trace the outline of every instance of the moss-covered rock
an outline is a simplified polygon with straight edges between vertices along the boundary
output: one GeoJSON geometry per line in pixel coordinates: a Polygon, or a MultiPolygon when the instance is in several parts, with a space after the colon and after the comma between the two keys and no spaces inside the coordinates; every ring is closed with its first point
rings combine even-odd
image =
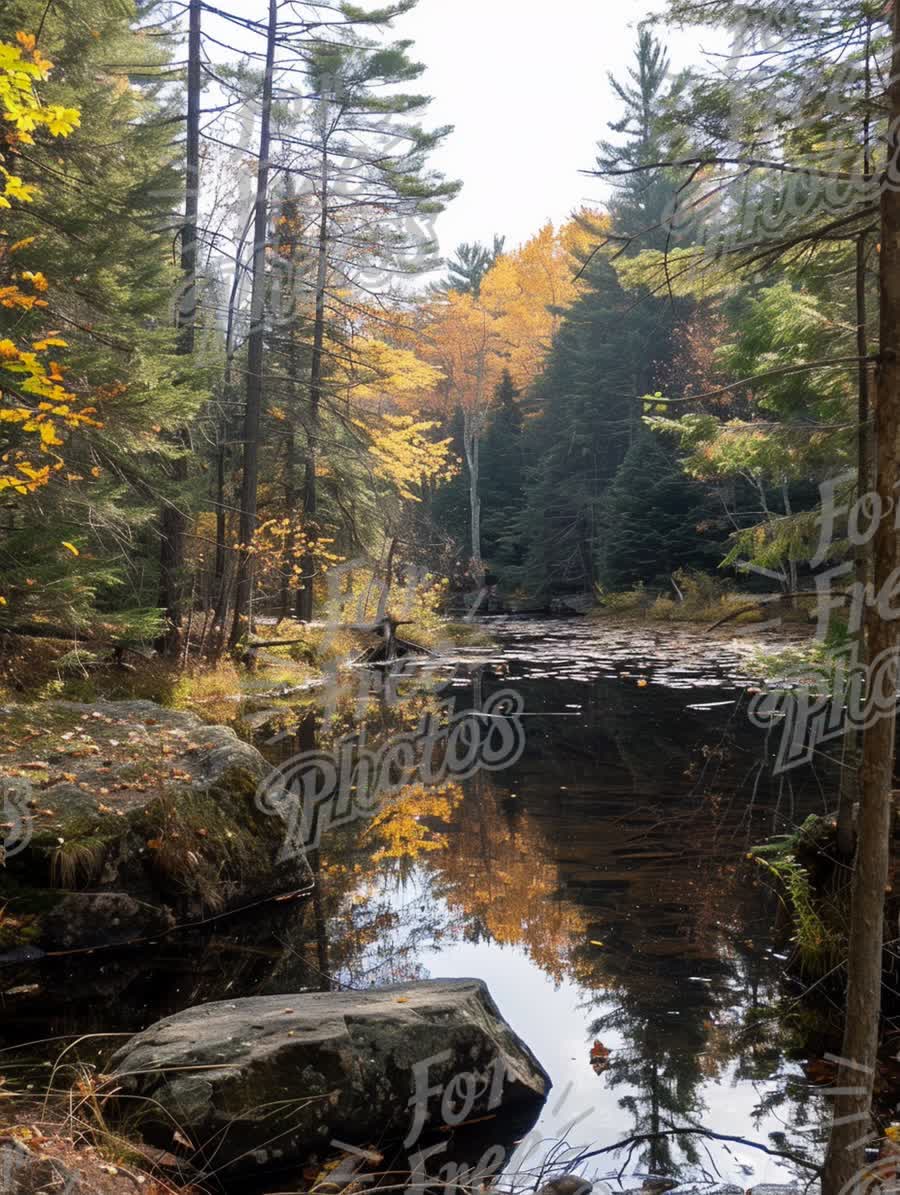
{"type": "Polygon", "coordinates": [[[302,859],[276,863],[286,830],[281,818],[256,807],[256,789],[270,768],[261,755],[226,727],[206,725],[193,714],[168,710],[147,701],[83,705],[66,702],[0,707],[0,729],[5,750],[0,759],[0,778],[7,800],[7,855],[0,879],[0,952],[25,947],[70,947],[124,940],[241,906],[253,900],[297,888],[304,882],[306,867],[302,859]]]}

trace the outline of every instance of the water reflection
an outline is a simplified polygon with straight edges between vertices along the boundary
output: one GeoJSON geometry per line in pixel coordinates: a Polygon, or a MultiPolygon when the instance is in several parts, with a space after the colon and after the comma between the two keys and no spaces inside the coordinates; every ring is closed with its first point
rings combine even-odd
{"type": "MultiPolygon", "coordinates": [[[[523,757],[507,771],[433,789],[411,786],[370,820],[322,843],[321,855],[334,980],[356,986],[418,977],[475,974],[487,979],[502,1010],[542,1059],[565,1097],[556,1112],[552,1096],[539,1131],[596,1143],[650,1133],[629,1154],[632,1168],[675,1175],[699,1173],[785,1177],[775,1163],[739,1145],[722,1146],[669,1129],[696,1125],[773,1144],[788,1124],[815,1121],[820,1112],[814,1091],[764,1030],[779,991],[781,965],[770,938],[772,903],[751,885],[741,860],[748,846],[825,807],[826,777],[809,772],[772,779],[768,743],[748,722],[740,658],[682,634],[666,651],[651,642],[611,649],[592,633],[567,625],[557,634],[517,627],[502,635],[503,654],[454,679],[458,702],[476,707],[499,686],[515,686],[525,698],[527,740],[523,757]]],[[[390,718],[403,720],[402,686],[390,718]]]]}
{"type": "Polygon", "coordinates": [[[751,883],[741,861],[748,846],[825,808],[830,779],[809,769],[771,777],[773,746],[749,723],[741,651],[678,629],[659,637],[638,632],[618,641],[584,623],[513,624],[499,630],[499,649],[468,653],[401,677],[354,673],[346,693],[319,710],[311,701],[255,719],[258,743],[276,763],[362,732],[371,745],[413,730],[430,714],[444,717],[451,698],[459,709],[481,709],[497,690],[513,687],[524,698],[525,752],[507,769],[434,785],[410,784],[362,818],[329,831],[309,857],[317,882],[311,899],[279,905],[141,951],[37,965],[19,980],[26,992],[6,1001],[25,1018],[14,1034],[22,1038],[99,1030],[135,1031],[158,1017],[208,999],[470,974],[486,980],[500,1009],[548,1069],[556,1085],[539,1124],[519,1150],[523,1166],[546,1154],[548,1138],[601,1148],[625,1137],[641,1137],[626,1156],[596,1162],[601,1170],[690,1174],[784,1178],[786,1168],[744,1146],[669,1132],[700,1125],[723,1134],[777,1143],[798,1124],[818,1124],[819,1100],[797,1064],[785,1059],[782,1032],[771,1014],[783,977],[770,935],[773,903],[751,883]]]}

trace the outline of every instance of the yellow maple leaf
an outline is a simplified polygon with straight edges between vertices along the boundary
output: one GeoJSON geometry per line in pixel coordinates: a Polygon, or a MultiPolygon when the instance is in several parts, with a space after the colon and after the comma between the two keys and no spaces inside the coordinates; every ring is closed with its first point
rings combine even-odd
{"type": "Polygon", "coordinates": [[[48,106],[45,121],[48,131],[54,136],[68,136],[74,129],[80,125],[80,112],[74,108],[68,108],[58,105],[48,106]]]}

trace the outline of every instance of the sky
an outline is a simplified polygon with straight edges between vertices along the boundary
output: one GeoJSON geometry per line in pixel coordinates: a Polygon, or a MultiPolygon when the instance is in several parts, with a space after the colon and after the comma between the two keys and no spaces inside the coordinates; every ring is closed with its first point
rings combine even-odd
{"type": "MultiPolygon", "coordinates": [[[[414,39],[413,57],[428,67],[416,89],[435,97],[426,117],[428,126],[452,124],[456,129],[431,160],[435,167],[465,183],[461,194],[437,219],[435,227],[442,255],[447,256],[460,241],[491,242],[494,232],[505,234],[507,249],[524,241],[549,219],[558,224],[583,203],[598,203],[605,191],[601,182],[578,173],[593,166],[596,142],[607,134],[607,122],[621,115],[621,106],[608,84],[607,71],[623,77],[632,57],[638,22],[661,5],[643,0],[459,0],[420,0],[415,9],[393,23],[394,36],[414,39]]],[[[696,31],[662,33],[675,68],[700,60],[702,47],[696,31]]]]}

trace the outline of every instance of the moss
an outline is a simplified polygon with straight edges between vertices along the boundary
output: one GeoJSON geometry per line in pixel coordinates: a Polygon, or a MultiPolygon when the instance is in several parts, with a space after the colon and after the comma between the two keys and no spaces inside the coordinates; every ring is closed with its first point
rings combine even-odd
{"type": "MultiPolygon", "coordinates": [[[[276,893],[291,882],[276,862],[284,832],[282,820],[256,808],[256,791],[265,769],[230,733],[205,731],[194,719],[171,715],[154,708],[44,706],[17,706],[5,720],[6,738],[15,749],[2,760],[4,771],[34,781],[32,838],[21,852],[10,857],[0,877],[0,904],[10,886],[30,884],[63,892],[119,891],[185,921],[276,893]],[[51,761],[47,774],[20,766],[36,758],[51,761]],[[212,759],[216,777],[207,783],[204,774],[212,759]]],[[[23,935],[40,940],[41,915],[23,920],[10,908],[2,941],[6,948],[23,944],[23,935]]]]}
{"type": "Polygon", "coordinates": [[[50,825],[37,825],[26,851],[10,860],[11,869],[19,872],[24,866],[31,877],[38,875],[52,887],[75,889],[90,886],[99,876],[109,849],[127,833],[127,819],[97,812],[95,801],[69,788],[65,794],[49,792],[49,798],[58,805],[57,815],[50,825]]]}
{"type": "Polygon", "coordinates": [[[227,905],[230,890],[257,885],[272,869],[272,839],[261,832],[260,816],[253,803],[257,779],[241,769],[233,769],[213,790],[172,789],[149,804],[136,826],[147,844],[148,865],[164,893],[176,899],[198,900],[205,910],[215,911],[227,905]]]}

